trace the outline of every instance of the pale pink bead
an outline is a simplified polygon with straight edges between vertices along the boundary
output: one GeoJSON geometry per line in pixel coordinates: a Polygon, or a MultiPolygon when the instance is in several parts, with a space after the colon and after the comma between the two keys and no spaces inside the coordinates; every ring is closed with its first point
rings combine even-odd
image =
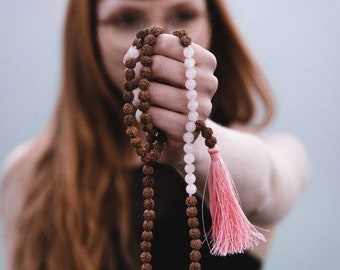
{"type": "Polygon", "coordinates": [[[187,105],[188,109],[191,111],[196,111],[198,108],[198,102],[195,100],[190,100],[187,105]]]}
{"type": "Polygon", "coordinates": [[[184,169],[187,174],[192,173],[194,173],[195,169],[195,165],[191,163],[190,164],[186,164],[184,169]]]}
{"type": "Polygon", "coordinates": [[[194,79],[196,76],[196,70],[193,68],[188,68],[187,70],[186,68],[185,74],[186,78],[190,79],[194,79]]]}
{"type": "Polygon", "coordinates": [[[199,116],[197,111],[190,111],[188,114],[188,119],[191,121],[196,122],[198,120],[198,116],[199,116]]]}
{"type": "Polygon", "coordinates": [[[140,103],[140,101],[138,97],[139,93],[141,90],[138,86],[137,88],[132,91],[134,95],[134,98],[132,102],[134,106],[135,104],[136,108],[140,103]]]}
{"type": "Polygon", "coordinates": [[[137,108],[135,115],[135,117],[138,123],[139,122],[140,124],[141,121],[140,116],[141,118],[142,112],[143,111],[141,111],[138,109],[137,108]]]}
{"type": "Polygon", "coordinates": [[[192,174],[186,174],[185,177],[185,182],[188,184],[194,184],[196,180],[196,176],[195,175],[191,173],[192,174]]]}
{"type": "Polygon", "coordinates": [[[184,62],[185,67],[188,68],[193,68],[195,66],[195,62],[194,58],[186,58],[184,62]]]}
{"type": "Polygon", "coordinates": [[[186,192],[190,195],[192,195],[196,193],[197,192],[197,188],[196,185],[192,184],[190,184],[186,186],[186,192]]]}
{"type": "Polygon", "coordinates": [[[197,91],[193,89],[189,90],[188,90],[186,95],[188,99],[189,100],[193,100],[197,99],[198,95],[197,91]]]}
{"type": "Polygon", "coordinates": [[[184,152],[187,153],[192,153],[194,152],[194,148],[192,143],[186,143],[183,147],[184,152]]]}
{"type": "Polygon", "coordinates": [[[185,163],[190,164],[194,162],[195,161],[195,157],[192,153],[188,153],[184,155],[184,159],[185,163]]]}
{"type": "Polygon", "coordinates": [[[185,81],[185,85],[186,89],[191,90],[193,90],[196,86],[196,81],[192,79],[189,79],[185,81]]]}
{"type": "Polygon", "coordinates": [[[189,132],[185,132],[187,133],[184,133],[183,138],[184,142],[189,143],[193,142],[194,138],[194,137],[193,133],[189,132]]]}
{"type": "Polygon", "coordinates": [[[129,48],[127,54],[130,58],[137,58],[139,55],[139,51],[136,46],[133,46],[129,48]]]}
{"type": "Polygon", "coordinates": [[[194,132],[196,130],[196,126],[195,122],[191,121],[190,121],[186,123],[186,131],[190,132],[194,132]]]}
{"type": "Polygon", "coordinates": [[[193,50],[192,46],[188,45],[190,46],[188,46],[183,49],[183,53],[186,58],[192,58],[194,54],[194,48],[193,50]]]}

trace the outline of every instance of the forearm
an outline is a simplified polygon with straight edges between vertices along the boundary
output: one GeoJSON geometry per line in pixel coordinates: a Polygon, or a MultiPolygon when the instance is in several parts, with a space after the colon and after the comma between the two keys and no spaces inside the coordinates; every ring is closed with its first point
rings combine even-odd
{"type": "MultiPolygon", "coordinates": [[[[217,146],[220,151],[221,157],[226,164],[234,180],[240,199],[242,207],[247,216],[259,224],[275,223],[280,218],[288,211],[298,195],[300,191],[306,169],[299,169],[298,166],[291,157],[296,154],[295,145],[291,148],[287,143],[287,139],[277,143],[263,139],[259,136],[244,132],[237,131],[230,128],[226,128],[215,123],[207,119],[207,126],[212,128],[217,139],[217,146]],[[284,166],[292,166],[286,173],[284,166]]],[[[195,161],[198,192],[201,196],[209,169],[210,161],[210,157],[205,146],[203,137],[199,136],[195,142],[195,161]]],[[[297,156],[303,156],[300,152],[297,156]]]]}

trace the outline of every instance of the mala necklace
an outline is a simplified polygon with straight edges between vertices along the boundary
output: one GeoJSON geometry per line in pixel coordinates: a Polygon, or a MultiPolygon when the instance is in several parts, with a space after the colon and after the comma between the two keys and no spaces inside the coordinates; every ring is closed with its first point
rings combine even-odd
{"type": "MultiPolygon", "coordinates": [[[[186,191],[188,195],[185,201],[187,207],[186,212],[188,219],[191,252],[189,270],[201,270],[200,262],[201,256],[200,250],[202,246],[201,235],[199,224],[196,193],[195,160],[193,143],[195,131],[199,131],[204,139],[211,157],[211,163],[208,178],[208,184],[210,211],[212,219],[212,227],[208,234],[204,236],[210,248],[211,254],[223,256],[229,254],[240,253],[247,249],[252,247],[265,239],[248,220],[241,209],[234,184],[229,172],[222,160],[216,147],[217,140],[213,135],[212,129],[206,126],[204,121],[199,119],[195,76],[196,77],[194,54],[194,50],[191,45],[191,39],[184,29],[173,33],[180,40],[185,58],[184,64],[186,69],[185,76],[185,86],[187,91],[188,107],[188,121],[185,127],[187,132],[182,136],[185,143],[183,148],[184,152],[186,191]]],[[[152,64],[153,46],[156,42],[157,37],[165,31],[162,27],[152,26],[138,32],[127,54],[128,58],[125,62],[126,68],[123,98],[125,102],[123,109],[126,132],[131,144],[143,163],[143,196],[144,200],[143,227],[140,258],[142,270],[152,270],[152,257],[151,253],[155,213],[154,209],[155,203],[153,199],[154,194],[153,183],[154,165],[161,156],[167,136],[153,125],[151,116],[148,111],[150,107],[149,101],[150,97],[149,91],[152,74],[152,64]],[[146,137],[144,145],[138,133],[136,114],[137,114],[146,137]],[[139,61],[142,65],[140,72],[140,80],[136,80],[135,68],[139,61]],[[139,106],[134,105],[134,92],[138,88],[139,106]]]]}

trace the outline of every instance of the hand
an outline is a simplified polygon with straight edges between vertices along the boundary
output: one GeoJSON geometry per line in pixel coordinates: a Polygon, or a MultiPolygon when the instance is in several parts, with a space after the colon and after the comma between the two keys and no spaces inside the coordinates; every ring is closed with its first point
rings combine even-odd
{"type": "MultiPolygon", "coordinates": [[[[153,49],[152,66],[152,80],[150,83],[150,107],[149,111],[152,117],[152,121],[156,127],[166,133],[168,139],[166,145],[159,162],[169,164],[177,164],[181,162],[184,154],[183,149],[183,135],[186,131],[185,126],[188,120],[187,115],[189,111],[187,107],[187,101],[185,84],[185,69],[184,62],[183,47],[180,43],[178,37],[168,34],[163,34],[158,37],[153,49]]],[[[195,68],[197,74],[195,79],[197,84],[196,89],[198,93],[198,106],[199,119],[206,120],[211,112],[212,107],[211,100],[217,88],[218,82],[217,78],[213,74],[216,67],[216,59],[214,55],[194,42],[192,46],[195,52],[194,57],[196,63],[195,68]]]]}

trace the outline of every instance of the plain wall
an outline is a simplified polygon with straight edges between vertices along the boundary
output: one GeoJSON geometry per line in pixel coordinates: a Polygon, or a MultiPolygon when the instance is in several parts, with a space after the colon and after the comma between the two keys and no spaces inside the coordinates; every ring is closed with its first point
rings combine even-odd
{"type": "MultiPolygon", "coordinates": [[[[340,110],[339,106],[340,96],[340,16],[340,0],[299,0],[269,1],[228,0],[230,8],[250,48],[264,70],[275,92],[278,103],[277,117],[270,129],[274,131],[281,131],[293,133],[303,142],[310,157],[312,172],[310,183],[292,210],[279,226],[272,249],[265,264],[264,270],[308,270],[321,269],[334,270],[339,269],[337,257],[340,246],[340,207],[339,200],[340,184],[339,180],[340,170],[340,110]]],[[[52,0],[18,1],[0,0],[0,119],[1,123],[0,142],[0,163],[2,164],[6,155],[19,143],[35,135],[42,128],[49,116],[54,104],[59,84],[61,53],[61,39],[63,12],[66,0],[52,0]]],[[[0,252],[0,262],[4,260],[3,252],[0,252]]]]}

